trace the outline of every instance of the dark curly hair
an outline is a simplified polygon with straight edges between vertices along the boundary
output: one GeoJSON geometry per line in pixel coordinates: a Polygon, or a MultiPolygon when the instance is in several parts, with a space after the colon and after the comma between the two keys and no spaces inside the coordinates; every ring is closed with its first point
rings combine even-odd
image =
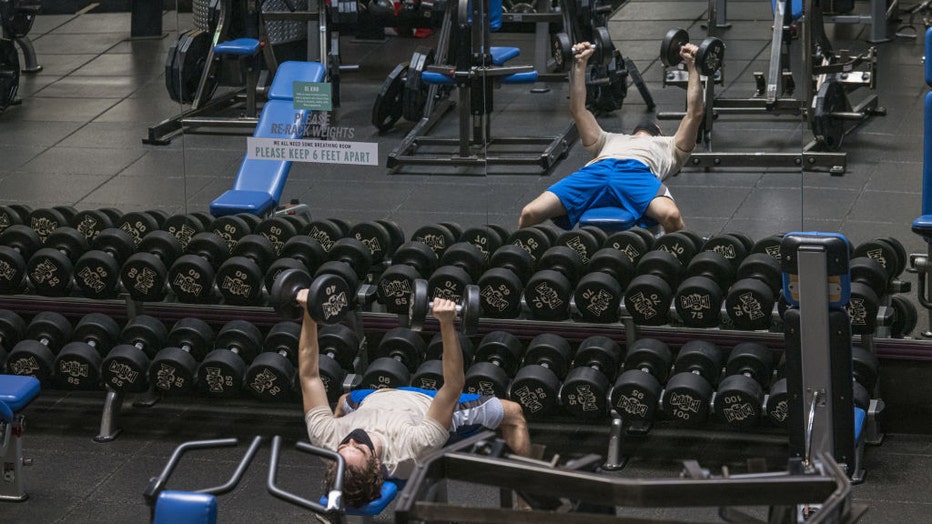
{"type": "MultiPolygon", "coordinates": [[[[359,508],[380,497],[383,479],[378,460],[375,456],[370,456],[364,467],[346,465],[342,492],[344,505],[359,508]]],[[[335,482],[336,474],[336,462],[329,462],[326,471],[324,485],[325,490],[329,491],[335,482]]]]}

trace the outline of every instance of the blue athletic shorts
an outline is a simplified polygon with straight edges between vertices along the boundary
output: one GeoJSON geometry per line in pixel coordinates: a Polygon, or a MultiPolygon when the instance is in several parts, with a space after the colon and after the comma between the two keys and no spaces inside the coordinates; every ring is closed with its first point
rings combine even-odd
{"type": "MultiPolygon", "coordinates": [[[[504,409],[499,399],[493,396],[467,393],[462,393],[453,415],[451,432],[460,437],[467,436],[482,428],[493,430],[501,424],[504,416],[504,409]]],[[[344,412],[349,413],[356,410],[362,401],[370,394],[377,390],[371,389],[361,389],[350,392],[344,403],[344,412]]],[[[399,390],[417,392],[432,397],[436,396],[437,390],[427,390],[411,387],[400,387],[399,390]]]]}
{"type": "Polygon", "coordinates": [[[605,159],[582,168],[552,185],[548,190],[557,196],[567,211],[565,221],[560,217],[554,220],[559,226],[570,229],[577,224],[582,214],[588,209],[596,207],[620,207],[637,217],[643,217],[651,201],[659,194],[662,184],[646,165],[636,160],[628,159],[605,159]]]}

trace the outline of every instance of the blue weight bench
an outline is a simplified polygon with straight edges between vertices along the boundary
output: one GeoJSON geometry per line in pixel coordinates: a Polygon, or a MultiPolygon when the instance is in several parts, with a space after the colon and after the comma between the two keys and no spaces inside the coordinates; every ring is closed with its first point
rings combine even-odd
{"type": "MultiPolygon", "coordinates": [[[[252,159],[245,155],[232,189],[226,191],[210,203],[210,213],[215,217],[243,213],[249,213],[261,216],[278,206],[292,163],[286,160],[274,160],[252,159]]],[[[303,138],[300,133],[301,126],[286,125],[281,127],[284,132],[273,132],[273,126],[304,121],[311,111],[293,108],[293,81],[322,82],[325,76],[325,68],[321,63],[288,61],[279,65],[268,94],[269,100],[263,107],[253,136],[264,138],[283,138],[298,139],[303,138]]]]}
{"type": "Polygon", "coordinates": [[[24,427],[23,416],[19,412],[29,404],[40,392],[40,382],[34,376],[0,375],[0,460],[4,465],[4,471],[0,478],[0,500],[13,501],[22,501],[29,497],[25,491],[23,472],[26,461],[23,456],[22,444],[24,427]],[[7,467],[13,468],[7,471],[7,467]]]}
{"type": "Polygon", "coordinates": [[[217,505],[216,496],[209,494],[183,491],[167,490],[162,492],[158,495],[152,522],[156,524],[215,524],[217,520],[217,505]]]}
{"type": "Polygon", "coordinates": [[[262,49],[259,40],[252,38],[238,38],[233,40],[220,43],[213,47],[213,54],[222,57],[231,57],[237,59],[240,65],[240,69],[245,72],[246,108],[246,114],[253,118],[256,113],[256,93],[258,85],[258,62],[257,58],[262,49]]]}
{"type": "MultiPolygon", "coordinates": [[[[348,506],[344,508],[344,514],[348,517],[355,517],[355,519],[348,519],[362,522],[366,522],[370,521],[372,517],[379,515],[395,498],[404,481],[387,480],[382,483],[380,497],[368,503],[364,506],[357,508],[348,506]]],[[[324,506],[328,506],[328,497],[322,496],[319,503],[324,506]]]]}

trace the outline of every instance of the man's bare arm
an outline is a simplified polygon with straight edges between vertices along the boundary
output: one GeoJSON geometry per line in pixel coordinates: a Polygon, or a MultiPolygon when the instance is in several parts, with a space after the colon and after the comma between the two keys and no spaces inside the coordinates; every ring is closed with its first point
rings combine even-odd
{"type": "Polygon", "coordinates": [[[325,386],[319,374],[319,351],[317,323],[309,315],[306,308],[307,290],[303,290],[298,293],[296,299],[304,311],[299,343],[298,363],[299,367],[299,378],[303,399],[303,407],[305,413],[314,408],[322,406],[329,407],[325,386]]]}
{"type": "Polygon", "coordinates": [[[602,130],[593,113],[586,108],[587,91],[585,82],[586,76],[586,69],[589,59],[595,50],[595,46],[588,42],[581,42],[573,46],[574,53],[578,51],[574,58],[573,68],[570,75],[570,110],[578,131],[581,144],[585,147],[594,144],[598,139],[602,130]]]}
{"type": "Polygon", "coordinates": [[[692,152],[695,147],[699,130],[704,114],[704,96],[699,73],[695,63],[695,58],[698,47],[693,44],[687,43],[682,46],[680,53],[688,73],[687,92],[687,102],[686,115],[682,119],[675,135],[675,144],[678,149],[687,152],[692,152]]]}
{"type": "Polygon", "coordinates": [[[451,427],[453,413],[458,403],[465,384],[464,367],[462,352],[454,325],[455,317],[455,302],[439,298],[434,300],[433,307],[433,316],[439,320],[443,347],[442,360],[442,366],[444,382],[436,394],[429,407],[426,415],[447,429],[451,427]]]}

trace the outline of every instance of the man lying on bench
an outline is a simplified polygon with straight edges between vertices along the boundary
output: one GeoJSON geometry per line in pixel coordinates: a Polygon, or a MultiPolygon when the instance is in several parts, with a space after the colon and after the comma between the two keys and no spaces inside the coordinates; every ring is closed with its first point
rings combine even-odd
{"type": "Polygon", "coordinates": [[[306,312],[307,290],[301,290],[295,298],[305,309],[299,346],[299,370],[306,424],[310,443],[316,446],[336,450],[345,458],[346,466],[343,488],[344,501],[349,506],[359,508],[379,497],[383,480],[387,478],[407,479],[421,458],[442,447],[452,434],[480,426],[489,429],[500,429],[504,439],[515,454],[529,456],[531,445],[526,423],[519,404],[489,396],[461,395],[465,382],[463,356],[454,325],[456,312],[454,302],[435,298],[432,315],[439,320],[443,345],[442,359],[444,383],[437,392],[395,389],[379,389],[367,395],[345,396],[338,401],[336,413],[331,411],[318,366],[319,359],[318,332],[316,323],[306,312]]]}
{"type": "Polygon", "coordinates": [[[584,167],[559,181],[523,208],[519,220],[519,228],[531,226],[550,219],[565,229],[572,229],[589,208],[618,207],[637,220],[647,217],[657,223],[668,233],[686,228],[680,212],[663,180],[679,171],[694,149],[703,114],[702,86],[694,60],[699,47],[686,43],[679,52],[688,71],[686,113],[673,137],[663,137],[658,124],[653,120],[641,122],[629,135],[604,131],[586,105],[586,66],[595,49],[594,44],[584,42],[573,45],[575,59],[570,81],[570,110],[579,132],[580,143],[596,158],[584,167]]]}

